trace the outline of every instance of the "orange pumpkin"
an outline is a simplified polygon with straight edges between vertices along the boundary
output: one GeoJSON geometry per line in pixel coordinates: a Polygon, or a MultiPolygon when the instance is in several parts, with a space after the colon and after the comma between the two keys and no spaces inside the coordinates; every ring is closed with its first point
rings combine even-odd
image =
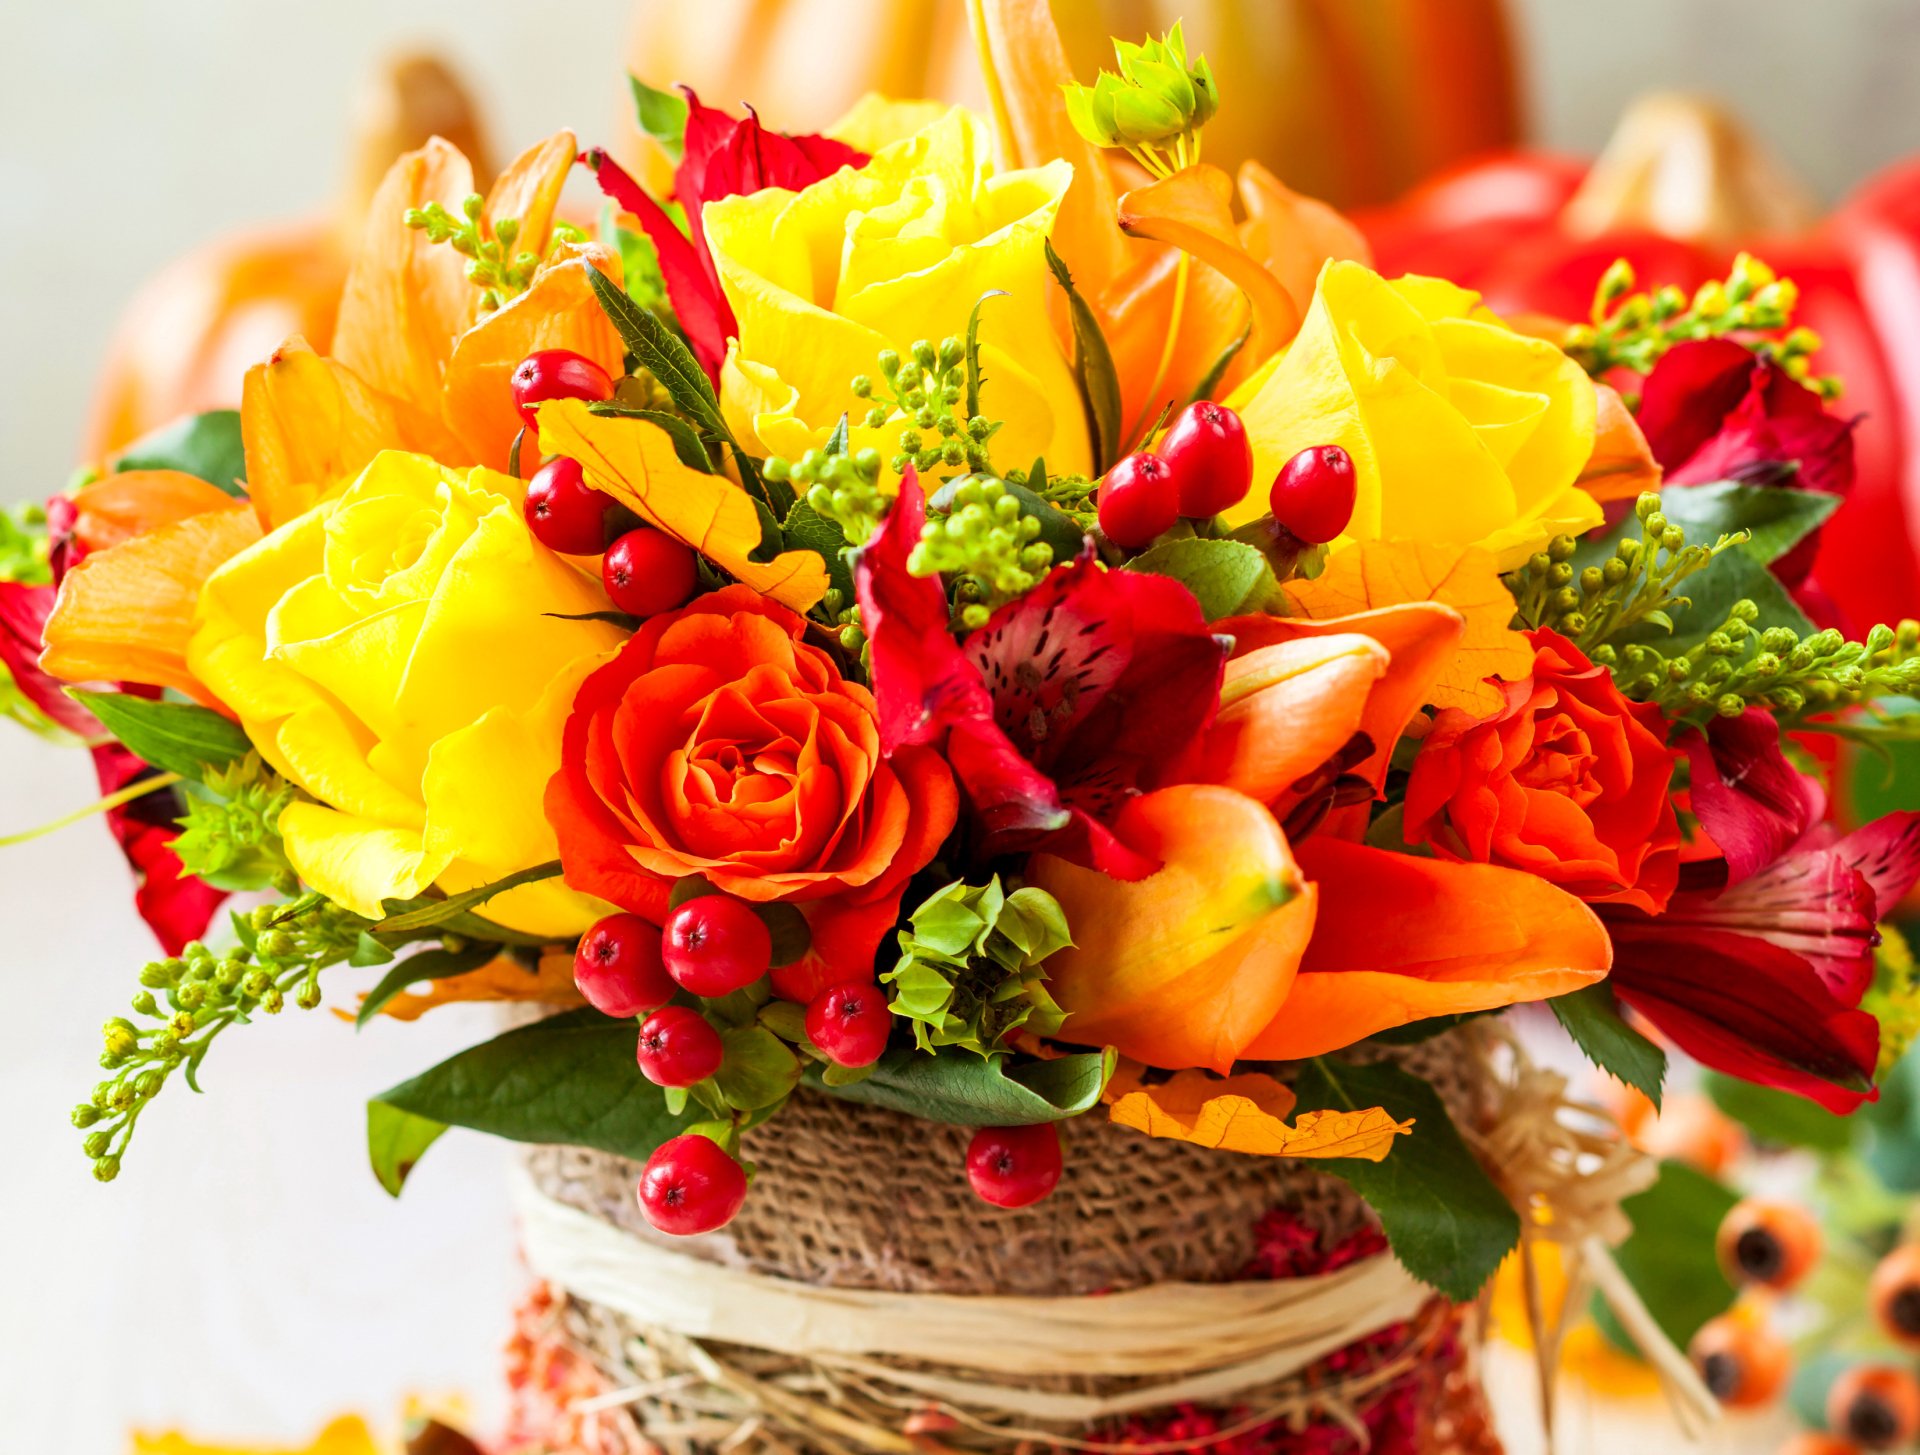
{"type": "Polygon", "coordinates": [[[337,304],[368,202],[393,159],[437,134],[451,140],[487,171],[475,110],[462,83],[443,63],[429,56],[400,56],[384,65],[358,103],[350,180],[335,216],[266,225],[217,239],[180,258],[144,284],[122,315],[101,374],[79,459],[91,463],[108,458],[139,437],[185,414],[238,406],[245,369],[297,334],[324,352],[332,335],[337,304]]]}
{"type": "MultiPolygon", "coordinates": [[[[1205,134],[1207,158],[1232,171],[1244,160],[1259,160],[1291,186],[1342,207],[1383,201],[1451,162],[1516,141],[1520,111],[1505,0],[1112,0],[1050,0],[1074,71],[1085,79],[1113,64],[1110,37],[1136,40],[1183,20],[1189,47],[1207,53],[1224,102],[1205,134]]],[[[985,95],[968,26],[968,0],[778,0],[639,0],[628,69],[653,85],[687,82],[714,104],[750,103],[781,130],[812,131],[827,126],[870,89],[897,97],[932,96],[984,107],[985,95]]]]}

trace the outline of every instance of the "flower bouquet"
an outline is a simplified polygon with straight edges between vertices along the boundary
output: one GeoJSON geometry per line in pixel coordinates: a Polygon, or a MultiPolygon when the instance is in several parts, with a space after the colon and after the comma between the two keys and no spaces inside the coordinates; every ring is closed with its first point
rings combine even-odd
{"type": "Polygon", "coordinates": [[[140,1117],[232,1028],[358,983],[358,1021],[496,999],[518,1024],[372,1101],[368,1152],[390,1191],[450,1126],[531,1143],[521,1192],[527,1257],[547,1286],[515,1364],[529,1448],[780,1448],[1495,1449],[1473,1377],[1476,1297],[1509,1252],[1557,1243],[1696,1411],[1707,1396],[1609,1256],[1653,1167],[1580,1116],[1492,1013],[1541,1000],[1591,1060],[1657,1099],[1668,1047],[1842,1112],[1875,1095],[1874,927],[1920,875],[1920,819],[1903,812],[1840,836],[1803,741],[1897,737],[1914,723],[1879,706],[1920,686],[1920,625],[1818,631],[1796,600],[1793,565],[1838,502],[1786,466],[1657,490],[1650,437],[1726,433],[1709,366],[1825,449],[1845,450],[1786,281],[1749,256],[1691,297],[1608,272],[1586,322],[1504,321],[1442,278],[1377,275],[1359,231],[1252,162],[1232,177],[1201,159],[1217,88],[1180,33],[1116,47],[1118,70],[1075,83],[1044,5],[978,0],[973,18],[993,113],[869,97],[824,135],[791,135],[635,81],[640,120],[674,164],[669,198],[563,132],[526,151],[486,190],[444,140],[403,155],[375,193],[325,356],[293,338],[248,371],[241,410],[192,417],[113,458],[10,532],[0,617],[14,715],[89,744],[164,954],[105,1032],[103,1080],[73,1114],[98,1177],[119,1175],[140,1117]],[[569,221],[560,196],[577,168],[605,195],[597,226],[569,221]],[[1654,387],[1690,355],[1693,387],[1654,387]]]}

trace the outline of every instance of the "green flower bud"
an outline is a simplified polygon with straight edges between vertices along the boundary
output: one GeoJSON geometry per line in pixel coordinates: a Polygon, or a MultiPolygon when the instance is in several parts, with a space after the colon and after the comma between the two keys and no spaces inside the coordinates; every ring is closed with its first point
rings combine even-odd
{"type": "Polygon", "coordinates": [[[106,1156],[97,1159],[93,1166],[93,1176],[100,1182],[110,1182],[116,1178],[120,1169],[120,1160],[118,1156],[106,1156]]]}
{"type": "Polygon", "coordinates": [[[105,1154],[111,1145],[111,1134],[105,1130],[96,1130],[88,1135],[83,1142],[83,1150],[89,1158],[96,1159],[105,1154]]]}
{"type": "Polygon", "coordinates": [[[100,1120],[101,1111],[90,1103],[83,1103],[74,1107],[70,1115],[71,1124],[76,1128],[83,1129],[92,1126],[100,1120]]]}

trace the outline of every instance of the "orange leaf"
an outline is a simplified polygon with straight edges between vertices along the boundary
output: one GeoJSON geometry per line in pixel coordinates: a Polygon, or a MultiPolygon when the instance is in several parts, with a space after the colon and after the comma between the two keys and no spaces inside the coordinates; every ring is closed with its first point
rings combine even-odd
{"type": "Polygon", "coordinates": [[[242,396],[242,423],[250,496],[265,528],[270,530],[305,512],[343,481],[353,479],[382,450],[395,449],[427,454],[446,465],[472,464],[472,458],[434,417],[378,390],[342,363],[318,355],[303,339],[293,338],[246,373],[242,396]]]}
{"type": "Polygon", "coordinates": [[[233,496],[200,478],[179,471],[160,469],[128,471],[106,475],[84,486],[72,497],[77,511],[74,534],[91,552],[105,549],[156,528],[200,513],[232,507],[233,496]]]}
{"type": "Polygon", "coordinates": [[[1197,1071],[1182,1071],[1166,1083],[1129,1092],[1111,1106],[1111,1121],[1152,1136],[1187,1142],[1212,1149],[1267,1156],[1359,1158],[1377,1162],[1384,1159],[1397,1136],[1411,1131],[1412,1122],[1398,1122],[1382,1108],[1348,1111],[1326,1110],[1303,1113],[1292,1126],[1286,1120],[1297,1100],[1290,1089],[1263,1073],[1246,1073],[1219,1079],[1197,1071]]]}
{"type": "Polygon", "coordinates": [[[425,146],[396,160],[371,200],[362,241],[342,294],[332,346],[332,356],[378,390],[438,418],[442,372],[455,339],[470,323],[480,294],[466,276],[464,260],[449,245],[432,243],[424,232],[405,227],[403,214],[434,200],[459,217],[463,199],[475,191],[472,168],[462,153],[437,137],[425,146]]]}
{"type": "Polygon", "coordinates": [[[1284,589],[1302,614],[1310,618],[1326,619],[1409,602],[1438,601],[1463,617],[1464,629],[1450,660],[1437,672],[1428,701],[1438,707],[1454,706],[1481,717],[1499,709],[1503,696],[1484,679],[1496,676],[1519,681],[1530,672],[1534,653],[1522,634],[1510,628],[1515,602],[1500,578],[1493,556],[1478,546],[1416,541],[1362,541],[1332,554],[1319,578],[1286,582],[1284,589]]]}
{"type": "Polygon", "coordinates": [[[260,526],[249,505],[239,503],[164,525],[108,549],[88,554],[66,575],[46,627],[42,669],[66,681],[128,681],[178,689],[213,707],[220,705],[187,669],[185,655],[201,590],[212,571],[261,538],[260,526]]]}
{"type": "Polygon", "coordinates": [[[1640,492],[1658,489],[1663,475],[1633,414],[1613,387],[1596,383],[1596,438],[1593,452],[1576,482],[1599,502],[1636,498],[1640,492]]]}
{"type": "Polygon", "coordinates": [[[1381,850],[1316,834],[1299,846],[1300,867],[1320,895],[1320,915],[1290,993],[1275,1019],[1243,1052],[1248,1059],[1298,1060],[1337,1050],[1383,1030],[1440,1015],[1483,1011],[1568,993],[1603,978],[1612,965],[1611,941],[1595,913],[1575,897],[1532,874],[1489,865],[1458,864],[1381,850]]]}
{"type": "Polygon", "coordinates": [[[816,551],[786,551],[764,564],[748,559],[762,539],[757,515],[746,491],[725,477],[698,472],[680,462],[666,433],[655,425],[638,420],[596,416],[580,400],[554,400],[540,406],[538,418],[543,449],[578,460],[589,484],[614,496],[653,525],[696,550],[755,590],[797,611],[806,612],[827,590],[826,566],[816,551]]]}
{"type": "Polygon", "coordinates": [[[574,984],[572,953],[543,953],[533,974],[513,958],[502,956],[468,973],[430,982],[424,990],[403,992],[387,1003],[381,1013],[401,1021],[412,1021],[432,1009],[445,1004],[476,1001],[533,1002],[573,1005],[582,1003],[574,984]]]}
{"type": "Polygon", "coordinates": [[[587,271],[596,266],[617,283],[621,273],[617,257],[595,243],[570,248],[571,257],[543,269],[529,289],[480,321],[456,342],[444,381],[444,417],[475,461],[497,470],[507,469],[513,440],[522,425],[510,391],[511,373],[528,354],[545,349],[567,349],[592,359],[616,379],[622,374],[623,344],[592,291],[587,271]]]}

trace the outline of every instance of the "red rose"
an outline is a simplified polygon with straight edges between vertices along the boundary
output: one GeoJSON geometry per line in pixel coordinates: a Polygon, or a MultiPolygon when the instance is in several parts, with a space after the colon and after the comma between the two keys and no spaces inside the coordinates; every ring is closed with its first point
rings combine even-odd
{"type": "Polygon", "coordinates": [[[1656,707],[1623,698],[1609,675],[1558,634],[1544,628],[1528,634],[1537,654],[1530,678],[1503,686],[1507,706],[1490,717],[1476,718],[1455,707],[1440,712],[1414,761],[1405,801],[1405,837],[1409,844],[1427,844],[1445,858],[1513,867],[1535,874],[1590,902],[1629,904],[1656,914],[1666,905],[1677,880],[1680,836],[1669,792],[1672,764],[1665,721],[1656,707]]]}
{"type": "Polygon", "coordinates": [[[564,733],[561,767],[549,785],[545,810],[556,831],[568,884],[659,924],[667,918],[669,893],[677,879],[695,875],[741,900],[792,903],[808,920],[812,945],[804,959],[773,972],[776,991],[805,1001],[831,983],[872,977],[879,942],[894,925],[907,879],[928,863],[956,820],[957,796],[948,767],[932,749],[914,748],[883,756],[872,696],[843,678],[829,653],[804,642],[805,617],[735,584],[648,620],[611,661],[583,682],[564,733]]]}

